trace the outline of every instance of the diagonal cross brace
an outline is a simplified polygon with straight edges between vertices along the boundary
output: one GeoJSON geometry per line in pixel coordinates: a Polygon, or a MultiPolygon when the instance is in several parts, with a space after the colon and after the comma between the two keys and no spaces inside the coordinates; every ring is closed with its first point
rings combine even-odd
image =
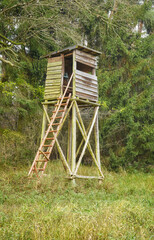
{"type": "MultiPolygon", "coordinates": [[[[86,143],[87,138],[88,138],[87,133],[84,126],[80,113],[77,103],[76,102],[76,107],[78,116],[81,123],[81,125],[80,124],[78,120],[77,119],[77,123],[84,139],[86,143]],[[82,128],[81,126],[82,125],[82,128]]],[[[104,178],[104,176],[101,170],[100,165],[96,159],[95,155],[94,155],[93,151],[89,142],[89,141],[88,139],[87,145],[87,146],[92,157],[99,171],[100,175],[104,178]]],[[[94,113],[94,117],[93,117],[91,125],[92,125],[93,122],[93,126],[94,126],[96,120],[95,115],[94,113]],[[95,117],[95,122],[94,120],[95,117]]],[[[97,118],[97,114],[96,112],[96,116],[97,118]]],[[[93,128],[92,126],[91,132],[93,128]]],[[[97,111],[98,113],[98,110],[97,111]]],[[[90,139],[90,136],[89,137],[90,139]]]]}
{"type": "MultiPolygon", "coordinates": [[[[87,149],[87,144],[88,144],[91,133],[95,122],[98,111],[98,107],[96,107],[95,110],[91,126],[87,135],[87,139],[86,140],[80,156],[75,170],[73,173],[73,175],[77,175],[76,174],[81,163],[83,157],[85,153],[86,147],[87,149]]],[[[100,174],[101,172],[100,167],[99,169],[100,174]]]]}
{"type": "MultiPolygon", "coordinates": [[[[86,129],[85,129],[83,121],[81,117],[80,111],[76,102],[76,107],[77,113],[79,120],[78,122],[78,119],[77,118],[77,123],[82,135],[84,140],[86,141],[87,135],[86,129]],[[79,124],[81,123],[81,125],[79,124]],[[80,123],[79,122],[80,121],[80,123]]],[[[92,150],[90,142],[88,142],[87,146],[92,157],[95,162],[97,162],[95,155],[93,152],[93,150],[92,150]]],[[[91,127],[91,124],[90,125],[91,127]]]]}

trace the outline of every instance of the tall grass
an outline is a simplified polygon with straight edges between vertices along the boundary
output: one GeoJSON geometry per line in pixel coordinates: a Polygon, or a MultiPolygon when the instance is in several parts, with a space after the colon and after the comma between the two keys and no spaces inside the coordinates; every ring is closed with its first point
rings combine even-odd
{"type": "MultiPolygon", "coordinates": [[[[122,170],[120,173],[109,172],[105,171],[105,179],[100,186],[96,180],[78,180],[76,188],[73,188],[69,181],[65,177],[63,170],[59,162],[53,162],[49,164],[47,175],[39,181],[35,179],[27,179],[28,168],[14,168],[1,166],[0,173],[0,239],[4,239],[15,240],[20,239],[29,240],[33,239],[40,240],[44,240],[48,239],[55,240],[99,240],[124,239],[133,240],[152,239],[153,232],[152,213],[152,175],[143,173],[128,173],[122,170]]],[[[86,173],[93,173],[93,167],[82,166],[82,170],[86,173]]]]}

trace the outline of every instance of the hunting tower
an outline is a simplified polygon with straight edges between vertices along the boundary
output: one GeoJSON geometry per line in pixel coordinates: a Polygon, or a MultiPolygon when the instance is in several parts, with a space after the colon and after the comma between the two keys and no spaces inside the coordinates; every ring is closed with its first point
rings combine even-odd
{"type": "Polygon", "coordinates": [[[30,177],[34,173],[38,176],[44,173],[45,170],[55,143],[64,167],[70,179],[81,178],[92,178],[101,179],[103,178],[103,174],[101,170],[99,143],[98,114],[99,105],[98,102],[98,85],[96,73],[97,62],[97,58],[100,52],[94,50],[80,45],[69,47],[59,51],[51,53],[43,57],[48,58],[47,73],[43,106],[44,111],[43,118],[42,128],[41,143],[29,172],[30,177]],[[79,168],[86,150],[87,148],[98,170],[98,176],[89,176],[79,175],[78,172],[79,168]],[[67,155],[65,156],[58,140],[58,136],[64,123],[68,117],[67,155]],[[81,114],[82,109],[93,109],[93,113],[91,117],[89,115],[89,125],[86,127],[81,114]],[[77,147],[76,139],[77,127],[83,138],[77,147]],[[52,111],[52,115],[49,115],[49,106],[54,106],[55,109],[52,111]],[[92,134],[94,145],[92,149],[90,140],[92,134]]]}

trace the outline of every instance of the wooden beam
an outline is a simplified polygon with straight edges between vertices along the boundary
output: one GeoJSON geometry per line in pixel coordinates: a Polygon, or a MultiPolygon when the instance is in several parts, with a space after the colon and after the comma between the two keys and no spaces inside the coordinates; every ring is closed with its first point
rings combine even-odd
{"type": "Polygon", "coordinates": [[[84,100],[77,98],[73,99],[76,100],[78,102],[84,103],[92,106],[100,106],[100,104],[99,103],[95,103],[90,101],[84,100]]]}
{"type": "MultiPolygon", "coordinates": [[[[72,135],[71,140],[72,140],[71,155],[72,155],[71,158],[71,171],[74,172],[76,167],[76,111],[75,102],[73,102],[72,111],[72,135]]],[[[75,182],[74,183],[75,185],[75,182]]]]}
{"type": "MultiPolygon", "coordinates": [[[[95,163],[97,161],[92,149],[90,143],[88,142],[87,146],[90,153],[95,163]]],[[[77,118],[77,123],[79,128],[84,140],[86,141],[87,135],[87,133],[86,135],[82,128],[77,118]]]]}
{"type": "Polygon", "coordinates": [[[76,178],[81,179],[96,179],[101,180],[104,178],[100,176],[88,176],[78,175],[74,175],[72,176],[66,177],[71,180],[76,178]]]}
{"type": "MultiPolygon", "coordinates": [[[[72,135],[71,139],[72,141],[71,146],[72,144],[71,149],[71,171],[74,172],[76,167],[76,112],[75,101],[73,101],[72,112],[72,135]]],[[[76,86],[75,82],[76,66],[76,52],[74,49],[73,54],[73,81],[72,85],[73,89],[72,94],[73,92],[73,98],[75,98],[76,93],[75,84],[76,86]]],[[[75,185],[75,180],[74,181],[73,179],[72,184],[75,185]]]]}
{"type": "Polygon", "coordinates": [[[100,156],[100,152],[99,139],[99,135],[98,120],[98,116],[97,114],[96,121],[94,127],[94,132],[95,142],[95,146],[96,158],[99,165],[101,168],[100,156]]]}
{"type": "MultiPolygon", "coordinates": [[[[76,159],[78,155],[82,146],[84,142],[84,138],[83,138],[77,150],[76,155],[76,159]]],[[[86,135],[89,130],[91,125],[91,123],[93,121],[90,121],[90,122],[87,129],[86,130],[86,135]]]]}
{"type": "Polygon", "coordinates": [[[70,167],[71,165],[71,150],[72,136],[72,114],[70,110],[68,118],[68,136],[67,151],[67,161],[70,167]]]}
{"type": "Polygon", "coordinates": [[[47,111],[48,107],[48,105],[43,105],[43,111],[44,109],[43,116],[42,126],[41,139],[41,143],[45,135],[45,131],[46,127],[47,119],[45,111],[47,111]]]}
{"type": "Polygon", "coordinates": [[[91,126],[88,133],[87,138],[82,151],[77,164],[76,168],[74,172],[72,170],[74,176],[75,175],[76,175],[77,172],[82,160],[83,156],[84,156],[87,145],[92,131],[96,118],[98,111],[98,107],[95,108],[95,109],[93,118],[91,126]]]}

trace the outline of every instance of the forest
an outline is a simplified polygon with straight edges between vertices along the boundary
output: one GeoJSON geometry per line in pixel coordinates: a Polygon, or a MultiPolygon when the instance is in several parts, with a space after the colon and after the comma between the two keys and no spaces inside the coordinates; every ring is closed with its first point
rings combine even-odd
{"type": "MultiPolygon", "coordinates": [[[[154,60],[153,56],[154,42],[154,5],[152,0],[20,0],[0,0],[0,173],[0,216],[0,239],[63,239],[68,240],[85,239],[89,240],[102,239],[151,239],[154,235],[152,221],[152,184],[154,136],[153,120],[154,116],[153,107],[153,92],[154,60]],[[75,189],[65,180],[62,168],[58,160],[59,156],[56,148],[49,166],[47,177],[39,182],[27,178],[28,171],[40,143],[42,119],[42,104],[44,97],[44,89],[46,76],[47,60],[41,57],[51,52],[59,50],[77,43],[102,52],[99,58],[97,73],[99,88],[99,123],[101,163],[105,178],[101,186],[91,180],[79,181],[75,189]]],[[[82,166],[85,171],[93,171],[86,161],[82,166]]],[[[62,145],[66,145],[65,136],[61,136],[62,145]]]]}

